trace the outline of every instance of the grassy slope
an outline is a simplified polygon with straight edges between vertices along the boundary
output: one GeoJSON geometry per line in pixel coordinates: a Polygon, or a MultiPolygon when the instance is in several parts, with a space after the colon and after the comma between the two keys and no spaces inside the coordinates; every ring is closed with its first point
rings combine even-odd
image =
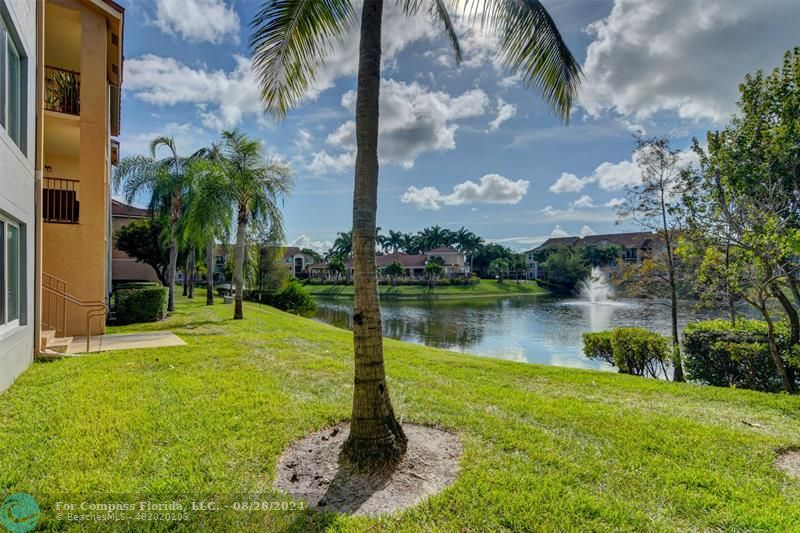
{"type": "MultiPolygon", "coordinates": [[[[302,512],[194,513],[187,530],[313,529],[325,527],[359,530],[369,525],[378,530],[540,530],[721,529],[796,530],[800,525],[800,482],[790,480],[771,466],[777,448],[800,442],[800,397],[675,384],[609,373],[521,364],[463,355],[387,340],[387,364],[396,410],[406,420],[444,426],[458,432],[465,448],[460,478],[455,485],[416,509],[382,520],[302,512]]],[[[109,353],[34,365],[0,399],[0,496],[20,490],[35,493],[44,509],[43,526],[54,527],[49,509],[57,493],[116,492],[160,495],[265,492],[261,499],[279,498],[269,492],[277,457],[290,442],[349,415],[352,372],[351,337],[349,332],[246,303],[244,321],[231,321],[232,306],[203,307],[203,297],[191,302],[179,298],[179,310],[165,323],[122,328],[127,331],[171,328],[188,342],[186,347],[109,353]]]]}
{"type": "MultiPolygon", "coordinates": [[[[389,285],[379,285],[379,292],[383,298],[414,299],[431,297],[442,298],[448,298],[452,297],[459,298],[470,297],[503,296],[522,294],[546,294],[546,290],[533,283],[527,282],[517,283],[513,281],[507,281],[501,284],[483,279],[480,283],[472,285],[454,285],[436,286],[432,290],[426,286],[418,285],[400,285],[394,288],[389,285]]],[[[345,297],[352,298],[354,291],[353,285],[309,285],[304,286],[311,294],[329,297],[345,297]]]]}

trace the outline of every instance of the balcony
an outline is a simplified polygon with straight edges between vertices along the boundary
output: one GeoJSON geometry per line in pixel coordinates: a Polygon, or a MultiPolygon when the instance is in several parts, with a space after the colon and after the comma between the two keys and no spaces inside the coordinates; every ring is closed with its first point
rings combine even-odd
{"type": "Polygon", "coordinates": [[[68,179],[47,177],[43,179],[43,190],[42,215],[44,222],[48,223],[71,224],[78,224],[80,215],[79,185],[80,181],[68,179]]]}
{"type": "Polygon", "coordinates": [[[78,116],[80,115],[80,73],[68,70],[50,66],[45,66],[45,110],[78,116]]]}

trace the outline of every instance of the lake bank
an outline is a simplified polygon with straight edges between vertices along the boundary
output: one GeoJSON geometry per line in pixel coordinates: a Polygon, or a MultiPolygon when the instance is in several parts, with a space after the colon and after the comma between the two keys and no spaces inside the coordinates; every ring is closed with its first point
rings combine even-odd
{"type": "MultiPolygon", "coordinates": [[[[432,288],[422,285],[399,285],[395,287],[388,285],[379,285],[379,293],[382,299],[413,300],[422,300],[456,298],[469,298],[500,297],[522,295],[551,294],[547,290],[530,281],[525,281],[518,283],[512,280],[499,283],[489,280],[482,280],[478,283],[467,285],[437,285],[432,288]]],[[[352,299],[354,295],[354,285],[337,284],[304,284],[304,288],[312,295],[328,298],[343,298],[352,299]]]]}

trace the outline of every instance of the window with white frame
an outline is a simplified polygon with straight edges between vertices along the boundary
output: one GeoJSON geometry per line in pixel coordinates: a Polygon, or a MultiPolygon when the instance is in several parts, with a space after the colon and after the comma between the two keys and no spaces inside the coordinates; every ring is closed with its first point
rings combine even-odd
{"type": "Polygon", "coordinates": [[[20,226],[15,222],[7,218],[0,216],[0,264],[2,272],[0,279],[0,329],[11,326],[19,325],[22,291],[22,277],[24,270],[24,260],[22,251],[20,226]]]}
{"type": "Polygon", "coordinates": [[[24,133],[23,121],[25,116],[24,104],[25,92],[24,59],[8,30],[8,25],[4,19],[0,19],[0,124],[15,143],[24,151],[24,145],[23,141],[24,133]]]}

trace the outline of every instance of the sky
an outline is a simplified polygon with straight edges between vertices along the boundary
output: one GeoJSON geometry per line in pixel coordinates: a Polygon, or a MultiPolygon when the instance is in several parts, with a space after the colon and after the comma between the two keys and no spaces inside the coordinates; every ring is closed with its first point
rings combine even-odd
{"type": "MultiPolygon", "coordinates": [[[[379,145],[380,169],[378,226],[411,233],[433,224],[452,229],[465,226],[488,240],[520,251],[534,247],[549,237],[637,230],[630,222],[619,223],[616,209],[626,190],[641,180],[632,156],[636,134],[668,136],[676,149],[688,150],[693,136],[703,140],[707,131],[722,128],[735,112],[739,84],[747,73],[779,66],[785,51],[799,45],[800,2],[793,0],[542,0],[584,72],[579,99],[568,126],[564,124],[500,62],[495,35],[484,33],[455,17],[465,61],[459,66],[440,28],[424,16],[404,17],[390,0],[385,2],[379,145]]],[[[169,134],[185,156],[217,139],[221,130],[238,127],[264,142],[266,152],[291,164],[295,185],[284,206],[288,244],[326,250],[338,233],[351,227],[354,160],[354,119],[357,30],[332,52],[304,100],[280,123],[265,114],[250,67],[249,24],[261,0],[124,0],[126,15],[121,147],[123,156],[146,153],[151,137],[169,134]]]]}

